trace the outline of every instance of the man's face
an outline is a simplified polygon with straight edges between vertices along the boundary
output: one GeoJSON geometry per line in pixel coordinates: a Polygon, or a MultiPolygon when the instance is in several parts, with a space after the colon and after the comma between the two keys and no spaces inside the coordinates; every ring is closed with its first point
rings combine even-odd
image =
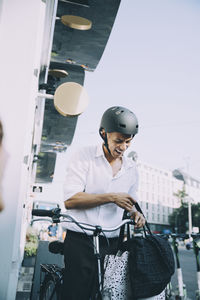
{"type": "Polygon", "coordinates": [[[131,143],[133,137],[130,137],[130,135],[125,135],[117,132],[113,132],[111,133],[107,133],[108,146],[112,156],[114,157],[112,158],[118,158],[122,157],[125,151],[127,150],[131,143]]]}

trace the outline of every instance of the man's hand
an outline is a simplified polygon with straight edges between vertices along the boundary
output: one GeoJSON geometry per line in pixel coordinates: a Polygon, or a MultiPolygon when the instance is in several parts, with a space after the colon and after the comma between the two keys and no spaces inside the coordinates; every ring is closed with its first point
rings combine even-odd
{"type": "Polygon", "coordinates": [[[143,227],[145,224],[145,219],[143,215],[139,212],[136,209],[134,205],[136,202],[129,194],[125,193],[113,193],[111,194],[110,194],[113,199],[113,201],[115,204],[129,212],[130,215],[133,220],[134,218],[135,223],[136,223],[135,227],[138,228],[143,227]]]}
{"type": "Polygon", "coordinates": [[[131,211],[133,207],[133,206],[136,202],[129,194],[125,193],[111,193],[108,195],[112,198],[112,202],[113,202],[120,207],[126,210],[127,211],[131,211]]]}
{"type": "Polygon", "coordinates": [[[144,226],[145,224],[145,219],[144,217],[140,212],[136,211],[132,213],[131,218],[133,218],[136,224],[135,225],[136,228],[139,228],[144,226]]]}

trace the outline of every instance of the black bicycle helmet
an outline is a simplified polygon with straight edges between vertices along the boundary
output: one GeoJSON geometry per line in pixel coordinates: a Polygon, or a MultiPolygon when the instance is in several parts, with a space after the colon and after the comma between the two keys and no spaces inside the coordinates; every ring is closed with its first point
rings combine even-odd
{"type": "Polygon", "coordinates": [[[128,109],[124,107],[118,106],[113,106],[105,111],[102,117],[99,131],[101,136],[101,130],[104,129],[106,133],[115,132],[117,132],[133,136],[138,133],[138,121],[134,113],[128,109]]]}

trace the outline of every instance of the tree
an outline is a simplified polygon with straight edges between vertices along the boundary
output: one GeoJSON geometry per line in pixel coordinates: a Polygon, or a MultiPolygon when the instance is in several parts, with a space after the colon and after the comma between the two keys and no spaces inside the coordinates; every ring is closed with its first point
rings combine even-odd
{"type": "MultiPolygon", "coordinates": [[[[183,198],[181,198],[181,205],[179,208],[175,209],[171,215],[169,215],[169,222],[174,231],[178,233],[185,233],[188,229],[188,203],[184,202],[183,198]]],[[[198,227],[200,231],[200,203],[197,204],[192,204],[191,208],[192,212],[192,220],[193,226],[198,227]]],[[[182,194],[179,190],[178,193],[175,194],[181,196],[182,194]]]]}
{"type": "Polygon", "coordinates": [[[175,232],[182,233],[186,231],[187,213],[187,205],[184,201],[184,200],[187,195],[185,188],[185,184],[183,184],[182,190],[178,190],[177,193],[173,193],[175,194],[173,195],[177,197],[179,201],[180,207],[176,209],[175,208],[173,212],[171,215],[170,214],[168,219],[170,224],[174,231],[175,232]]]}
{"type": "Polygon", "coordinates": [[[186,192],[185,188],[185,184],[183,184],[182,190],[178,190],[177,193],[174,193],[174,197],[175,196],[179,199],[180,205],[184,205],[185,202],[184,201],[185,197],[189,196],[188,195],[186,192]]]}
{"type": "Polygon", "coordinates": [[[187,230],[186,223],[188,219],[188,212],[187,207],[182,205],[180,208],[175,209],[171,215],[169,215],[169,222],[171,227],[173,228],[174,232],[180,233],[184,233],[187,230]]]}

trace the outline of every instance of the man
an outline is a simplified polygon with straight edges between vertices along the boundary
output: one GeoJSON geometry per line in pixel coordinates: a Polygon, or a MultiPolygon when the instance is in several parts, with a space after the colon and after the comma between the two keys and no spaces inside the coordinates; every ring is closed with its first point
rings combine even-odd
{"type": "Polygon", "coordinates": [[[48,226],[48,235],[51,237],[55,237],[56,239],[58,230],[58,225],[54,223],[48,226]]]}
{"type": "MultiPolygon", "coordinates": [[[[64,187],[65,200],[64,204],[69,214],[73,216],[80,222],[107,227],[113,227],[117,225],[121,222],[124,210],[132,214],[138,227],[142,227],[145,222],[144,217],[134,209],[134,204],[137,199],[138,174],[136,168],[135,162],[123,156],[130,145],[133,138],[138,133],[138,122],[136,116],[129,110],[123,107],[115,106],[106,110],[102,117],[99,132],[104,142],[103,145],[87,147],[78,152],[70,161],[67,171],[64,187]]],[[[95,289],[97,289],[96,282],[96,263],[92,243],[92,239],[87,237],[74,223],[67,223],[65,226],[67,232],[64,244],[65,272],[63,300],[85,300],[94,299],[95,289]]],[[[114,248],[117,244],[119,230],[105,234],[109,240],[109,244],[114,248]]],[[[107,245],[106,238],[102,236],[100,240],[100,252],[105,254],[107,245]]]]}

